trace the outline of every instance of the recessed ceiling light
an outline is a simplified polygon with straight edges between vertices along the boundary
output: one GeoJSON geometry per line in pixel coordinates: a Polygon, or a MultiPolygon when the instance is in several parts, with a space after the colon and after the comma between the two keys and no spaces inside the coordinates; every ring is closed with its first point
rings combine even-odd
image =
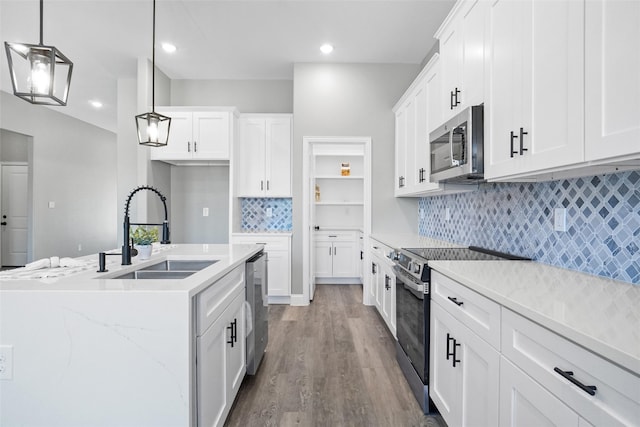
{"type": "Polygon", "coordinates": [[[324,54],[329,54],[333,51],[334,47],[330,44],[323,44],[320,48],[321,52],[324,54]]]}
{"type": "Polygon", "coordinates": [[[89,101],[89,103],[95,108],[101,108],[103,105],[100,101],[94,100],[89,101]]]}
{"type": "Polygon", "coordinates": [[[162,42],[162,47],[166,53],[173,53],[177,50],[176,46],[170,43],[165,43],[167,42],[163,43],[162,42]]]}

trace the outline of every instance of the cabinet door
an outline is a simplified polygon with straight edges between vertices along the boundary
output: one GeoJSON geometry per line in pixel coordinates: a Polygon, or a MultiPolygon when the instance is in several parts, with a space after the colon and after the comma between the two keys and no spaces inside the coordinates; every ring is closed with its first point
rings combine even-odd
{"type": "Polygon", "coordinates": [[[591,0],[586,3],[585,88],[586,161],[640,153],[640,73],[640,1],[617,1],[591,0]]]}
{"type": "Polygon", "coordinates": [[[457,100],[460,102],[463,96],[461,82],[461,70],[463,55],[463,48],[461,34],[461,29],[458,23],[460,18],[456,18],[440,37],[440,56],[442,75],[442,96],[441,96],[444,119],[447,120],[460,111],[461,105],[455,102],[457,90],[457,100]]]}
{"type": "Polygon", "coordinates": [[[572,411],[558,399],[505,358],[501,356],[500,367],[500,414],[499,427],[544,427],[548,426],[569,427],[578,427],[580,422],[577,414],[572,411]]]}
{"type": "Polygon", "coordinates": [[[395,196],[401,195],[406,192],[406,168],[407,146],[407,122],[408,112],[410,108],[410,101],[401,107],[396,113],[396,117],[395,124],[396,128],[395,149],[395,176],[394,189],[395,196]]]}
{"type": "Polygon", "coordinates": [[[196,340],[197,364],[197,399],[198,425],[209,427],[222,425],[226,414],[226,410],[231,404],[226,384],[226,348],[230,333],[227,327],[226,318],[223,313],[210,327],[203,335],[196,340]]]}
{"type": "Polygon", "coordinates": [[[291,197],[291,120],[288,118],[266,119],[266,131],[267,135],[266,142],[266,176],[265,189],[267,197],[291,197]]]}
{"type": "Polygon", "coordinates": [[[355,251],[355,241],[335,241],[333,244],[333,277],[356,277],[357,273],[355,251]]]}
{"type": "Polygon", "coordinates": [[[430,396],[449,427],[460,425],[459,387],[461,376],[458,362],[453,366],[453,360],[460,360],[460,346],[456,347],[454,327],[455,320],[442,309],[439,304],[431,303],[430,342],[430,374],[429,378],[430,388],[430,396]]]}
{"type": "Polygon", "coordinates": [[[268,253],[268,296],[290,296],[290,255],[288,251],[270,251],[268,253]]]}
{"type": "Polygon", "coordinates": [[[226,382],[228,395],[233,399],[239,389],[246,372],[246,349],[244,304],[245,296],[244,292],[235,298],[226,310],[227,322],[227,326],[232,328],[233,336],[233,345],[229,342],[226,347],[226,382]]]}
{"type": "Polygon", "coordinates": [[[383,273],[381,276],[382,286],[384,293],[382,311],[382,315],[393,335],[395,336],[396,332],[395,309],[395,276],[389,267],[385,266],[383,273]]]}
{"type": "Polygon", "coordinates": [[[487,10],[488,2],[484,0],[472,0],[467,2],[466,7],[462,10],[459,30],[461,33],[462,43],[461,58],[460,75],[462,90],[458,97],[462,108],[475,105],[481,105],[484,101],[485,73],[486,64],[485,55],[486,34],[488,30],[487,25],[487,10]]]}
{"type": "Polygon", "coordinates": [[[192,112],[172,112],[159,109],[158,112],[171,117],[171,121],[168,142],[167,146],[155,148],[151,150],[150,157],[153,160],[187,160],[192,158],[193,143],[192,134],[192,112]]]}
{"type": "Polygon", "coordinates": [[[429,183],[430,158],[429,155],[429,144],[427,128],[428,110],[428,106],[426,82],[422,81],[415,91],[413,96],[414,102],[414,121],[412,142],[408,145],[408,163],[410,170],[407,174],[407,179],[414,191],[424,190],[425,184],[429,183]]]}
{"type": "Polygon", "coordinates": [[[333,244],[329,241],[320,241],[316,240],[314,244],[315,252],[315,276],[320,278],[323,277],[333,277],[333,244]]]}
{"type": "Polygon", "coordinates": [[[377,283],[376,281],[377,277],[376,273],[377,265],[375,261],[371,252],[370,253],[370,258],[369,256],[370,262],[368,266],[368,270],[364,273],[369,275],[369,288],[370,301],[373,305],[376,303],[377,287],[377,283]]]}
{"type": "Polygon", "coordinates": [[[226,112],[193,112],[193,148],[194,158],[205,160],[216,160],[220,159],[225,160],[229,160],[230,138],[230,113],[226,112]]]}
{"type": "Polygon", "coordinates": [[[440,60],[438,59],[432,66],[431,70],[427,74],[425,78],[426,97],[427,101],[427,151],[426,155],[427,159],[427,164],[430,168],[429,140],[428,137],[430,132],[434,129],[443,124],[443,105],[441,89],[441,73],[440,60]]]}
{"type": "Polygon", "coordinates": [[[493,3],[490,10],[491,22],[491,49],[488,108],[489,120],[489,158],[485,176],[490,179],[505,177],[511,175],[521,175],[578,163],[584,159],[583,125],[584,25],[584,3],[571,1],[540,2],[531,0],[523,1],[500,0],[493,3]]]}
{"type": "Polygon", "coordinates": [[[375,289],[375,304],[381,316],[383,312],[383,305],[384,291],[381,268],[382,266],[377,256],[372,258],[373,270],[372,281],[372,285],[375,289]]]}
{"type": "Polygon", "coordinates": [[[265,180],[265,160],[266,134],[266,122],[262,119],[245,118],[240,120],[240,137],[238,150],[237,167],[237,195],[241,197],[260,197],[264,196],[265,180]]]}

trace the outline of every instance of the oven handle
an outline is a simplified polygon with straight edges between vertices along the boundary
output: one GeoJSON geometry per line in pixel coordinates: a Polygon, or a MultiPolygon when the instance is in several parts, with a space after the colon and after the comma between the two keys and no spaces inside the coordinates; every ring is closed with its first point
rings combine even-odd
{"type": "Polygon", "coordinates": [[[403,287],[407,290],[411,292],[416,298],[420,300],[424,300],[424,293],[420,292],[418,289],[414,289],[411,285],[413,284],[407,285],[404,281],[403,283],[403,287]]]}
{"type": "Polygon", "coordinates": [[[424,292],[419,289],[418,285],[413,282],[411,276],[405,273],[400,267],[394,266],[394,271],[396,275],[396,278],[402,282],[404,288],[411,292],[414,296],[420,300],[424,300],[424,292]]]}

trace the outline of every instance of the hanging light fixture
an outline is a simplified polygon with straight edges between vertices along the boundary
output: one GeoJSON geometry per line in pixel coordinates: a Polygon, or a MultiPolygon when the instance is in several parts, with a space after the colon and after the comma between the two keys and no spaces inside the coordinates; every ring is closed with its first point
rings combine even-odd
{"type": "Polygon", "coordinates": [[[5,42],[5,48],[7,55],[14,94],[19,97],[33,104],[65,106],[67,101],[73,66],[72,62],[54,46],[44,46],[43,41],[43,0],[40,0],[40,36],[39,45],[5,42]]]}
{"type": "Polygon", "coordinates": [[[155,27],[156,1],[153,0],[153,29],[152,68],[152,111],[147,113],[141,114],[136,116],[136,124],[139,144],[142,145],[157,147],[167,145],[171,120],[171,118],[155,112],[155,27]]]}

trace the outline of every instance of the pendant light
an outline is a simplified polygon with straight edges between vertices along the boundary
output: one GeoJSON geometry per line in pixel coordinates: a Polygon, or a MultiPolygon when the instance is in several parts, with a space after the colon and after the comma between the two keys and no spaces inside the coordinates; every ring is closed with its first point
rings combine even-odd
{"type": "Polygon", "coordinates": [[[171,118],[155,112],[155,28],[156,0],[153,0],[153,28],[152,67],[152,111],[147,113],[141,114],[136,116],[136,124],[139,144],[142,145],[155,147],[166,146],[168,142],[171,118]]]}
{"type": "Polygon", "coordinates": [[[40,0],[40,37],[38,45],[30,44],[5,42],[5,48],[7,55],[14,94],[32,104],[66,106],[73,67],[72,62],[54,46],[47,46],[43,44],[43,0],[40,0]]]}

